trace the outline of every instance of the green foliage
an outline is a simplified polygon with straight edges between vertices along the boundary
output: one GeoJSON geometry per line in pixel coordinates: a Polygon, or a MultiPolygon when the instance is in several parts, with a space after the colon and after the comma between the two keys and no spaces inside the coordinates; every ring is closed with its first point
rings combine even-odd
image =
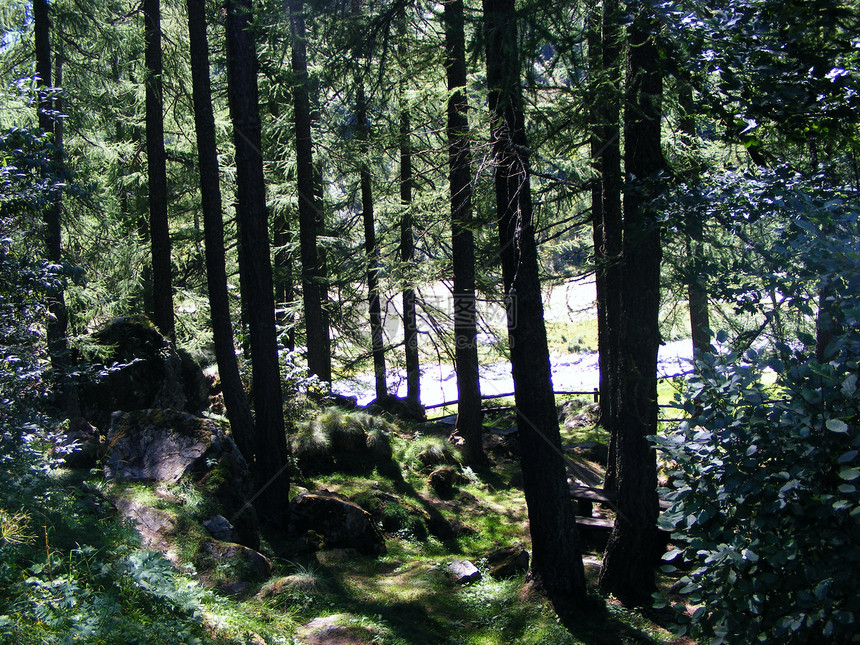
{"type": "Polygon", "coordinates": [[[860,581],[855,574],[860,566],[860,401],[857,378],[860,355],[860,258],[857,245],[857,215],[835,202],[828,202],[815,218],[797,216],[774,246],[794,253],[796,272],[784,274],[782,289],[787,299],[800,297],[791,287],[799,277],[818,275],[818,289],[828,289],[827,309],[835,320],[833,338],[825,350],[826,362],[816,361],[813,337],[802,334],[794,347],[777,343],[769,354],[751,349],[739,355],[726,344],[727,334],[719,333],[716,351],[698,364],[697,375],[691,379],[684,406],[691,419],[675,434],[657,438],[658,447],[674,462],[668,496],[676,502],[662,520],[682,546],[667,556],[690,567],[681,590],[698,609],[680,630],[718,642],[848,642],[857,632],[860,615],[860,581]],[[765,385],[761,380],[766,369],[777,373],[774,385],[765,385]]]}
{"type": "Polygon", "coordinates": [[[289,439],[291,451],[300,470],[305,473],[312,473],[340,471],[360,472],[390,460],[392,455],[389,437],[397,430],[393,425],[380,417],[358,412],[345,412],[336,408],[328,408],[311,420],[299,423],[289,439]]]}

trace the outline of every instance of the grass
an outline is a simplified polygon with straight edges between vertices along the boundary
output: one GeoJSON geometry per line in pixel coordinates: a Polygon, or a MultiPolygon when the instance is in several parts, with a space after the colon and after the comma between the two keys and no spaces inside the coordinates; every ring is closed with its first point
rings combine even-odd
{"type": "MultiPolygon", "coordinates": [[[[300,554],[288,549],[282,530],[263,533],[261,549],[274,564],[269,578],[255,578],[235,563],[213,563],[200,556],[200,543],[209,538],[199,524],[215,506],[204,488],[184,480],[171,485],[109,484],[95,471],[54,470],[37,496],[45,511],[7,489],[0,502],[0,573],[7,588],[0,595],[0,642],[60,642],[79,627],[87,643],[291,643],[306,637],[314,625],[327,625],[346,642],[406,645],[680,643],[649,614],[622,608],[596,591],[597,566],[587,565],[590,600],[578,615],[557,614],[544,598],[527,593],[522,574],[509,580],[491,579],[485,557],[496,548],[520,544],[530,551],[530,536],[518,460],[505,449],[490,450],[492,467],[469,469],[460,465],[458,452],[446,440],[451,428],[430,423],[413,424],[326,408],[304,424],[293,441],[309,443],[321,469],[305,468],[294,472],[294,491],[325,489],[348,497],[369,511],[385,533],[387,553],[375,558],[345,548],[300,554]],[[166,536],[177,563],[140,549],[132,530],[117,520],[104,499],[119,495],[174,515],[176,528],[166,536]],[[462,474],[452,497],[440,500],[428,485],[428,472],[438,463],[448,463],[462,474]],[[445,569],[453,559],[470,559],[485,574],[479,582],[464,587],[453,584],[445,569]],[[230,594],[202,584],[225,583],[238,576],[248,585],[230,594]],[[337,455],[368,449],[361,459],[337,455]]],[[[605,433],[589,422],[584,398],[564,405],[561,425],[563,443],[607,442],[605,433]]],[[[486,425],[504,429],[516,423],[510,409],[487,413],[486,425]]],[[[601,556],[592,552],[587,560],[593,564],[601,556]]]]}

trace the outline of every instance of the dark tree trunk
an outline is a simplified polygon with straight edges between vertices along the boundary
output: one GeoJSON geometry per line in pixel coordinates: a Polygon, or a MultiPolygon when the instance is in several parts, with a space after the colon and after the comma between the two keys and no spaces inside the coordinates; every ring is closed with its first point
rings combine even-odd
{"type": "Polygon", "coordinates": [[[597,177],[592,186],[592,221],[598,325],[600,423],[610,434],[609,447],[604,489],[615,490],[615,460],[616,444],[612,430],[615,417],[613,406],[618,397],[617,363],[620,320],[622,222],[619,118],[620,110],[619,89],[621,77],[620,54],[620,32],[617,0],[606,0],[601,11],[596,3],[590,5],[588,38],[592,104],[591,109],[592,130],[591,137],[591,153],[597,177]]]}
{"type": "Polygon", "coordinates": [[[368,163],[369,147],[369,126],[366,101],[363,84],[358,81],[356,110],[359,144],[359,152],[361,159],[359,171],[362,208],[362,217],[364,233],[366,270],[368,293],[368,300],[376,397],[381,398],[387,395],[385,352],[378,280],[379,262],[379,253],[376,243],[371,177],[368,163]]]}
{"type": "Polygon", "coordinates": [[[193,94],[203,217],[207,282],[215,352],[226,410],[234,440],[250,465],[254,462],[253,421],[249,405],[241,380],[236,357],[228,296],[221,195],[220,191],[214,116],[212,108],[208,46],[205,15],[205,0],[187,0],[193,94]]]}
{"type": "MultiPolygon", "coordinates": [[[[400,130],[399,134],[400,156],[400,195],[403,213],[400,225],[400,255],[406,278],[402,296],[403,308],[404,341],[407,387],[407,398],[420,402],[420,372],[418,342],[418,333],[415,294],[413,286],[414,274],[414,243],[412,203],[413,176],[410,115],[405,105],[406,75],[401,80],[400,130]]],[[[405,45],[407,38],[405,9],[401,9],[399,17],[400,25],[400,47],[401,61],[406,59],[405,45]]]]}
{"type": "Polygon", "coordinates": [[[650,12],[640,7],[628,32],[627,100],[625,110],[625,164],[629,183],[624,198],[624,218],[622,320],[619,359],[620,396],[616,411],[618,420],[616,464],[618,497],[617,518],[606,550],[600,575],[600,588],[605,593],[613,593],[624,605],[649,605],[655,588],[654,567],[656,562],[658,501],[655,454],[646,437],[657,431],[657,352],[660,341],[658,320],[660,293],[659,286],[661,255],[659,219],[650,202],[658,190],[661,171],[665,168],[660,138],[662,78],[658,69],[659,53],[654,39],[655,27],[650,12]]]}
{"type": "MultiPolygon", "coordinates": [[[[703,224],[694,212],[687,219],[687,237],[685,241],[685,248],[687,255],[687,285],[693,353],[694,359],[699,360],[710,351],[710,322],[707,283],[703,237],[703,224]]],[[[679,123],[679,127],[686,140],[687,145],[692,148],[696,140],[695,123],[693,117],[693,107],[692,86],[688,79],[682,76],[678,80],[678,99],[682,114],[679,123]]],[[[696,185],[699,179],[699,165],[694,162],[686,174],[689,185],[696,185]]]]}
{"type": "MultiPolygon", "coordinates": [[[[58,167],[62,165],[63,134],[62,121],[54,117],[60,110],[46,89],[52,85],[52,73],[49,6],[46,0],[33,0],[34,33],[37,75],[40,89],[37,107],[39,129],[48,134],[53,134],[54,157],[58,167]]],[[[70,419],[80,416],[76,389],[69,375],[70,367],[67,339],[68,317],[63,287],[59,286],[46,294],[49,316],[47,324],[47,346],[56,385],[60,395],[61,404],[70,419]]],[[[62,266],[61,195],[57,192],[52,192],[49,202],[44,211],[43,218],[45,224],[44,235],[45,256],[52,265],[62,266]]],[[[61,62],[56,63],[56,87],[62,84],[61,62]]]]}
{"type": "Polygon", "coordinates": [[[320,204],[315,197],[314,184],[314,170],[311,131],[311,111],[309,98],[305,25],[302,0],[289,0],[292,43],[292,68],[295,75],[295,83],[293,91],[296,139],[296,152],[300,250],[302,269],[302,284],[309,371],[324,381],[331,382],[331,350],[328,323],[323,306],[325,287],[325,267],[316,247],[320,215],[320,204]]]}
{"type": "Polygon", "coordinates": [[[253,38],[249,28],[251,13],[251,0],[229,0],[227,4],[227,54],[230,106],[234,130],[238,205],[237,214],[240,232],[241,258],[245,263],[243,288],[247,289],[249,308],[248,326],[250,339],[254,405],[256,418],[255,470],[260,487],[256,500],[256,507],[263,517],[275,523],[284,521],[287,511],[289,479],[281,384],[275,325],[274,302],[263,166],[257,80],[257,61],[253,38]]]}
{"type": "Polygon", "coordinates": [[[524,490],[528,509],[533,555],[529,578],[534,585],[545,590],[551,597],[580,599],[585,597],[585,580],[567,482],[553,393],[538,273],[538,259],[533,226],[526,139],[521,104],[517,47],[517,30],[513,0],[483,0],[483,6],[491,128],[491,139],[502,264],[508,317],[508,330],[518,423],[524,490]]]}
{"type": "Polygon", "coordinates": [[[446,38],[446,65],[449,96],[447,108],[447,124],[451,210],[455,349],[458,397],[457,431],[464,441],[463,454],[465,462],[473,465],[485,462],[486,458],[483,448],[483,436],[477,341],[475,282],[475,257],[472,224],[472,184],[467,99],[465,93],[467,75],[465,58],[464,11],[462,0],[447,0],[444,4],[444,15],[446,38]]]}
{"type": "Polygon", "coordinates": [[[167,184],[163,116],[161,32],[160,0],[143,0],[143,9],[145,24],[145,61],[147,70],[146,89],[146,140],[150,221],[149,219],[152,262],[153,296],[153,321],[165,338],[175,341],[171,269],[171,246],[167,208],[167,184]]]}

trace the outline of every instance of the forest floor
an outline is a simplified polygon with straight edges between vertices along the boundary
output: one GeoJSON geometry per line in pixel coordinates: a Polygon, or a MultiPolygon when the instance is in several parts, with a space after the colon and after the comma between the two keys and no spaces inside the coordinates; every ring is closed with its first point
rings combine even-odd
{"type": "MultiPolygon", "coordinates": [[[[420,644],[601,644],[692,643],[674,635],[663,625],[665,614],[627,609],[611,598],[600,597],[596,586],[602,552],[592,549],[582,554],[590,593],[588,603],[572,614],[558,615],[544,598],[526,592],[523,574],[497,581],[488,574],[487,554],[498,548],[520,545],[529,550],[528,520],[516,451],[506,439],[488,433],[486,448],[493,464],[484,470],[460,469],[465,477],[449,498],[441,499],[427,484],[427,471],[414,456],[446,439],[448,430],[443,424],[423,424],[419,427],[400,424],[392,442],[400,476],[392,478],[387,468],[365,473],[342,473],[300,478],[296,485],[311,490],[326,489],[359,501],[370,492],[374,498],[387,500],[381,522],[386,527],[386,553],[378,557],[362,556],[350,550],[323,551],[304,558],[280,562],[281,582],[269,581],[248,603],[263,615],[281,611],[291,618],[301,642],[363,645],[373,643],[420,644]],[[414,529],[417,525],[401,515],[404,511],[413,518],[437,513],[456,528],[456,534],[443,540],[414,529]],[[469,560],[483,573],[479,581],[462,586],[453,582],[446,569],[451,560],[469,560]]],[[[602,431],[587,423],[588,415],[576,404],[566,406],[563,440],[566,446],[605,441],[602,431]]],[[[511,425],[515,417],[503,410],[488,416],[487,424],[496,428],[511,425]]],[[[666,593],[676,580],[660,577],[659,586],[666,593]]],[[[585,465],[594,470],[601,467],[587,456],[585,465]]]]}

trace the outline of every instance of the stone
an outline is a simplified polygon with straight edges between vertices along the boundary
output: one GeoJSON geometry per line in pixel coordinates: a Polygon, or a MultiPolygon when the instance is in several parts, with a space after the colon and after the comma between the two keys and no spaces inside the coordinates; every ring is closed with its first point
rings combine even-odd
{"type": "Polygon", "coordinates": [[[237,542],[238,536],[234,526],[226,518],[221,515],[217,515],[203,522],[202,524],[212,537],[220,541],[229,542],[237,542]]]}
{"type": "Polygon", "coordinates": [[[251,479],[247,465],[237,447],[216,422],[174,410],[142,410],[115,414],[108,436],[109,449],[105,459],[104,471],[106,478],[119,480],[173,483],[184,477],[191,478],[202,494],[218,502],[218,513],[228,519],[236,531],[236,541],[253,549],[259,548],[259,537],[256,513],[247,501],[251,495],[251,479]]]}
{"type": "Polygon", "coordinates": [[[232,565],[235,575],[235,579],[223,580],[218,583],[222,588],[238,582],[258,581],[268,578],[272,570],[272,563],[268,558],[254,550],[239,544],[223,542],[206,537],[199,545],[197,558],[195,563],[200,570],[207,571],[229,560],[232,565]]]}
{"type": "Polygon", "coordinates": [[[511,578],[517,575],[526,573],[528,570],[530,557],[529,553],[520,546],[513,546],[498,549],[490,553],[485,557],[489,568],[489,575],[493,578],[498,580],[511,578]]]}
{"type": "Polygon", "coordinates": [[[345,614],[336,614],[328,616],[316,618],[307,624],[299,628],[298,633],[301,642],[307,645],[369,645],[377,641],[374,634],[366,628],[356,625],[343,624],[355,620],[352,616],[345,614]]]}
{"type": "Polygon", "coordinates": [[[176,563],[179,558],[172,552],[168,538],[175,529],[177,524],[176,516],[169,512],[149,507],[137,501],[119,497],[112,497],[111,502],[124,518],[130,521],[141,539],[141,543],[143,547],[155,549],[163,554],[172,562],[176,563]]]}
{"type": "Polygon", "coordinates": [[[93,342],[104,349],[98,359],[91,359],[88,367],[83,370],[79,391],[83,416],[103,432],[110,423],[111,414],[115,411],[129,411],[153,408],[171,408],[197,414],[208,407],[209,385],[202,371],[188,353],[174,348],[144,316],[116,318],[93,335],[93,342]]]}
{"type": "Polygon", "coordinates": [[[366,555],[378,555],[385,552],[384,538],[370,514],[359,506],[345,498],[327,491],[299,495],[290,502],[290,507],[288,533],[295,538],[313,530],[324,538],[326,548],[351,547],[366,555]]]}
{"type": "Polygon", "coordinates": [[[63,445],[58,452],[63,455],[63,459],[68,468],[89,469],[96,467],[99,461],[104,455],[107,447],[96,428],[82,418],[71,420],[69,429],[65,434],[63,445]]]}
{"type": "Polygon", "coordinates": [[[119,480],[177,482],[209,450],[217,436],[224,433],[215,422],[171,409],[150,409],[126,413],[118,412],[113,415],[107,439],[109,448],[104,469],[106,478],[119,480]]]}
{"type": "Polygon", "coordinates": [[[386,396],[376,398],[366,406],[367,412],[374,413],[386,412],[405,420],[418,421],[422,422],[427,420],[426,415],[426,410],[420,402],[414,399],[397,397],[393,395],[384,395],[386,396]]]}
{"type": "Polygon", "coordinates": [[[468,481],[458,471],[449,466],[443,466],[433,471],[428,477],[428,484],[441,499],[449,499],[453,496],[456,485],[468,481]]]}
{"type": "Polygon", "coordinates": [[[454,560],[447,565],[446,569],[451,580],[456,584],[467,584],[479,581],[481,578],[481,573],[472,562],[465,560],[454,560]]]}

